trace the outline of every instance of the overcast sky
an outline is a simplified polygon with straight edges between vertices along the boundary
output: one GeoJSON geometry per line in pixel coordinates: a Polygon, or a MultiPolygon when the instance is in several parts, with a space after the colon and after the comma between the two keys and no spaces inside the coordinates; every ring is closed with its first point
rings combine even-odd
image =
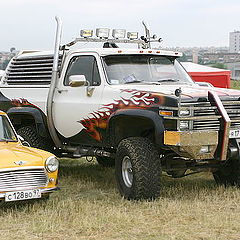
{"type": "Polygon", "coordinates": [[[67,42],[78,36],[80,29],[84,29],[101,27],[116,28],[123,28],[129,31],[138,31],[143,34],[142,20],[146,21],[150,27],[152,33],[155,33],[164,40],[162,44],[163,47],[174,47],[178,46],[183,47],[204,46],[228,46],[229,42],[229,32],[236,30],[240,30],[240,0],[133,0],[0,0],[0,31],[1,35],[0,46],[0,51],[8,50],[12,47],[16,47],[16,49],[38,49],[45,50],[53,48],[56,24],[53,16],[57,15],[62,18],[63,24],[63,43],[67,42]]]}

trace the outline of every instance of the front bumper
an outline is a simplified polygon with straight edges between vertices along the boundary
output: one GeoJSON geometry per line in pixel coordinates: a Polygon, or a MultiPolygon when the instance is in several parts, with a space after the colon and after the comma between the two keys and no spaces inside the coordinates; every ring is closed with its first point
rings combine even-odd
{"type": "Polygon", "coordinates": [[[167,145],[180,155],[186,157],[193,159],[213,159],[218,143],[218,132],[216,131],[165,131],[164,134],[164,144],[167,145]],[[208,151],[202,151],[202,147],[207,147],[208,151]]]}

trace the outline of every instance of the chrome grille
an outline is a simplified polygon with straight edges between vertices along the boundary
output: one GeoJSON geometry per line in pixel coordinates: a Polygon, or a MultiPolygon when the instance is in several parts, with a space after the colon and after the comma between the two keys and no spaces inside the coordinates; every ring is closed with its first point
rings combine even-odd
{"type": "MultiPolygon", "coordinates": [[[[192,129],[195,130],[216,130],[216,131],[220,130],[220,119],[221,117],[216,106],[210,106],[212,105],[208,102],[201,102],[195,103],[197,102],[193,103],[182,103],[183,108],[184,107],[190,107],[191,110],[194,117],[198,117],[202,118],[198,120],[194,119],[193,122],[192,129]]],[[[231,120],[231,128],[240,128],[240,101],[222,101],[223,104],[231,120]]]]}
{"type": "Polygon", "coordinates": [[[223,104],[231,120],[231,127],[234,128],[240,128],[240,101],[227,101],[223,102],[223,104]]]}
{"type": "Polygon", "coordinates": [[[43,187],[47,185],[48,179],[47,175],[44,169],[42,168],[40,169],[35,169],[15,170],[0,172],[0,192],[10,191],[17,190],[27,189],[43,187]]]}

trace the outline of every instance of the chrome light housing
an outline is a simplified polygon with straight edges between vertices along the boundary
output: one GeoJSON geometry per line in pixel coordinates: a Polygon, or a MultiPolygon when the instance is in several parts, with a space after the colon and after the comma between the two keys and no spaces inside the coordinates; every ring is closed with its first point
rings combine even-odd
{"type": "Polygon", "coordinates": [[[179,116],[189,116],[190,114],[190,110],[188,109],[181,109],[183,110],[179,110],[179,116]]]}
{"type": "Polygon", "coordinates": [[[45,163],[46,170],[49,172],[53,172],[57,170],[59,166],[59,162],[57,158],[54,156],[52,156],[48,158],[45,163]]]}
{"type": "Polygon", "coordinates": [[[86,38],[94,36],[93,35],[93,30],[81,30],[80,32],[80,36],[86,38]]]}
{"type": "Polygon", "coordinates": [[[127,32],[127,38],[131,40],[136,39],[138,39],[138,32],[127,32]]]}
{"type": "Polygon", "coordinates": [[[125,38],[126,32],[126,30],[124,29],[113,29],[112,34],[112,35],[115,39],[124,38],[125,38]]]}
{"type": "Polygon", "coordinates": [[[96,36],[100,38],[107,39],[109,36],[110,29],[106,28],[100,28],[96,29],[96,36]]]}
{"type": "Polygon", "coordinates": [[[189,121],[182,121],[182,119],[179,123],[179,126],[180,130],[188,130],[189,128],[189,121]]]}

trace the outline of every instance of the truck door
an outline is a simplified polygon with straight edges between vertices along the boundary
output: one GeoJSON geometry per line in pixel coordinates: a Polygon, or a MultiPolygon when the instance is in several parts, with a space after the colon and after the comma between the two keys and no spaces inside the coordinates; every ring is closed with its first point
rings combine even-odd
{"type": "Polygon", "coordinates": [[[90,119],[99,108],[103,91],[104,83],[105,82],[100,80],[105,78],[101,64],[101,60],[97,54],[83,54],[79,55],[73,54],[66,57],[65,63],[69,63],[64,65],[61,76],[59,80],[59,85],[55,92],[53,109],[54,123],[57,130],[60,134],[66,138],[73,138],[75,143],[77,141],[82,141],[86,142],[86,138],[92,138],[99,141],[83,124],[83,120],[90,119]],[[91,89],[91,94],[86,93],[88,86],[71,87],[69,84],[69,77],[72,75],[84,75],[91,89]]]}

